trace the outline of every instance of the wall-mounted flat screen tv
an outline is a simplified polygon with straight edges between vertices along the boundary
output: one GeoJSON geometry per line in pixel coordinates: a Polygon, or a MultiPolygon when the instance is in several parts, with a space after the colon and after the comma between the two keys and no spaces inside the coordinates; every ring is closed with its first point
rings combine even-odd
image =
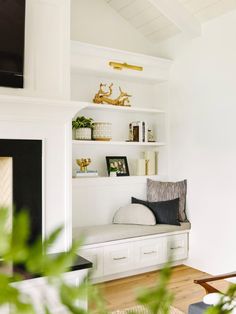
{"type": "Polygon", "coordinates": [[[24,84],[24,53],[25,31],[25,0],[0,0],[0,86],[20,88],[23,88],[24,84]]]}

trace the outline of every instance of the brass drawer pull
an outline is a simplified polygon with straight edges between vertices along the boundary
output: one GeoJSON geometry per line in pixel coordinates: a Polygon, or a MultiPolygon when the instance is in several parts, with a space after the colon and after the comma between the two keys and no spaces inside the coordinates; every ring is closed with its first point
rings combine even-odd
{"type": "Polygon", "coordinates": [[[146,255],[149,255],[157,253],[157,251],[150,251],[149,252],[145,252],[142,254],[146,255]]]}
{"type": "Polygon", "coordinates": [[[184,248],[182,246],[179,246],[175,247],[171,247],[171,250],[174,250],[184,248]]]}
{"type": "Polygon", "coordinates": [[[125,257],[118,257],[120,258],[116,257],[118,258],[113,258],[114,261],[115,259],[115,261],[127,259],[127,257],[123,256],[125,257]]]}

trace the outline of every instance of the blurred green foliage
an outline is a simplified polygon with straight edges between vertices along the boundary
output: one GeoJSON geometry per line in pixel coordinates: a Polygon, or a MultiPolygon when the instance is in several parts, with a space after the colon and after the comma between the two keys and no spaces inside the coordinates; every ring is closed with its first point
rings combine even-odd
{"type": "MultiPolygon", "coordinates": [[[[25,279],[21,273],[22,272],[9,274],[1,270],[16,264],[24,265],[24,271],[29,274],[36,274],[41,277],[45,277],[47,284],[52,286],[57,290],[61,302],[66,308],[68,313],[77,314],[93,313],[100,314],[107,314],[108,312],[101,294],[97,287],[91,284],[88,276],[79,286],[72,285],[65,281],[63,277],[63,273],[68,272],[83,241],[74,242],[69,250],[55,255],[47,254],[50,248],[58,238],[62,230],[58,228],[47,238],[42,242],[41,237],[32,244],[29,244],[30,228],[30,224],[28,214],[24,210],[14,216],[13,225],[13,232],[7,228],[8,214],[8,210],[0,207],[0,257],[2,261],[0,270],[0,311],[2,306],[9,304],[11,307],[11,313],[16,314],[37,314],[33,300],[28,296],[20,291],[11,283],[25,279]],[[86,300],[87,295],[91,306],[89,310],[85,311],[77,301],[80,300],[86,300]]],[[[171,265],[169,262],[160,272],[159,278],[155,286],[149,289],[145,289],[140,292],[136,302],[143,305],[149,310],[150,314],[169,314],[170,305],[173,301],[173,294],[169,292],[168,285],[171,275],[171,265]]],[[[206,314],[225,314],[232,313],[232,302],[236,297],[236,285],[232,285],[225,296],[218,305],[207,310],[206,314]]],[[[45,314],[52,314],[46,298],[43,306],[45,314]]]]}
{"type": "MultiPolygon", "coordinates": [[[[96,287],[88,284],[86,277],[79,287],[67,283],[63,277],[63,273],[68,272],[76,257],[78,250],[82,242],[74,242],[69,250],[55,255],[47,254],[50,247],[54,244],[61,232],[61,228],[56,229],[43,243],[41,237],[32,244],[29,244],[29,235],[30,225],[28,215],[26,211],[22,211],[18,214],[14,215],[13,226],[14,233],[7,229],[8,213],[7,209],[0,208],[0,245],[1,269],[5,269],[13,265],[24,265],[24,274],[33,275],[37,274],[40,277],[45,277],[47,283],[57,289],[62,304],[68,309],[68,313],[73,313],[77,314],[87,313],[87,311],[83,310],[77,301],[86,299],[88,293],[90,293],[95,303],[100,304],[104,304],[98,292],[96,287]]],[[[36,310],[33,305],[34,304],[30,297],[24,294],[15,287],[13,283],[19,281],[24,280],[22,273],[22,267],[18,273],[12,273],[0,272],[0,306],[11,305],[11,313],[18,314],[36,314],[36,310]]],[[[45,298],[44,310],[45,314],[50,314],[50,307],[45,298]]]]}
{"type": "Polygon", "coordinates": [[[210,307],[207,310],[205,314],[227,314],[236,313],[236,284],[232,284],[229,288],[226,293],[223,293],[220,301],[217,305],[210,307]]]}

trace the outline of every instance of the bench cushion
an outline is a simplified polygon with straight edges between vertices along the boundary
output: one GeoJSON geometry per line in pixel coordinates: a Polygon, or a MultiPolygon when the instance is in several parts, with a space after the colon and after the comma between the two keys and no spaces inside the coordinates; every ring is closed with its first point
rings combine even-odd
{"type": "Polygon", "coordinates": [[[188,230],[191,228],[191,224],[188,222],[184,222],[180,226],[170,225],[156,225],[152,226],[140,225],[115,224],[102,225],[83,227],[73,228],[73,238],[76,239],[80,238],[81,236],[85,237],[84,245],[101,243],[106,242],[124,239],[144,236],[151,235],[167,233],[179,231],[188,230]]]}

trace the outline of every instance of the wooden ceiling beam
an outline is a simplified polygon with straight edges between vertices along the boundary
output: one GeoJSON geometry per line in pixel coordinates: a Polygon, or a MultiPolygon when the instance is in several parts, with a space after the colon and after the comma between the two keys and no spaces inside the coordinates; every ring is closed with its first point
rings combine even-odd
{"type": "Polygon", "coordinates": [[[187,37],[192,38],[200,36],[202,32],[202,30],[200,22],[184,8],[182,4],[181,4],[176,0],[146,0],[148,1],[158,9],[162,14],[179,28],[187,37]]]}

